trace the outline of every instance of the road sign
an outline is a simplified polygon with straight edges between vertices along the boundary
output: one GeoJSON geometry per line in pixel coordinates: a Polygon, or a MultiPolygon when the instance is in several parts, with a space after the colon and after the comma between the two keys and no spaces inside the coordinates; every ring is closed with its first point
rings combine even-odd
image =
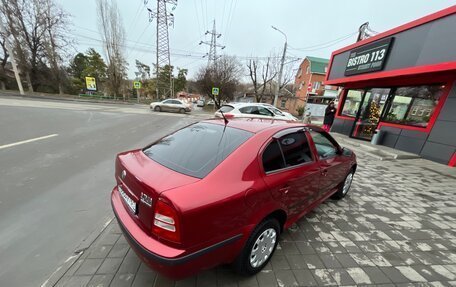
{"type": "Polygon", "coordinates": [[[86,85],[86,89],[89,91],[96,91],[97,89],[96,81],[95,77],[85,77],[86,85]]]}
{"type": "Polygon", "coordinates": [[[217,87],[213,87],[212,90],[212,95],[217,96],[219,95],[219,88],[217,87]]]}
{"type": "Polygon", "coordinates": [[[141,82],[137,81],[134,81],[133,84],[134,89],[140,89],[141,87],[141,82]]]}
{"type": "Polygon", "coordinates": [[[308,86],[307,91],[310,92],[312,91],[312,83],[309,83],[308,86]]]}

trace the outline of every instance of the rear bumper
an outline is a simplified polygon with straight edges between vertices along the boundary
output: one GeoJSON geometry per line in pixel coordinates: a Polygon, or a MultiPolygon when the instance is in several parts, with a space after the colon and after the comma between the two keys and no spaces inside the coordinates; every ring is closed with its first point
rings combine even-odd
{"type": "Polygon", "coordinates": [[[150,267],[168,277],[175,279],[183,278],[194,274],[203,269],[208,269],[232,259],[233,251],[236,255],[242,246],[241,243],[242,234],[237,235],[199,250],[190,253],[185,250],[170,247],[150,237],[143,231],[140,228],[132,218],[129,212],[125,207],[119,194],[115,187],[111,195],[111,201],[113,210],[122,232],[132,248],[140,258],[144,262],[150,267]]]}

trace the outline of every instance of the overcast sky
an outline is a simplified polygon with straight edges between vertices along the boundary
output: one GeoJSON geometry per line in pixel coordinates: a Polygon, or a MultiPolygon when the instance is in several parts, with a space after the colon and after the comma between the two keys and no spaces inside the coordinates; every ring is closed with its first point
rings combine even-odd
{"type": "MultiPolygon", "coordinates": [[[[382,32],[445,8],[456,4],[455,0],[321,0],[313,1],[291,0],[181,0],[173,12],[175,16],[174,28],[169,28],[171,57],[171,64],[177,67],[189,69],[189,74],[192,78],[198,69],[207,63],[207,59],[202,57],[208,50],[207,46],[197,44],[201,41],[210,41],[210,37],[204,35],[205,31],[212,29],[212,20],[216,20],[217,32],[222,34],[218,42],[227,47],[223,50],[218,50],[218,54],[237,55],[244,63],[246,57],[259,56],[267,56],[272,52],[282,51],[284,40],[284,36],[270,27],[274,25],[287,34],[289,49],[286,56],[300,58],[311,56],[329,58],[332,51],[352,43],[356,40],[356,33],[359,25],[369,20],[371,29],[382,32]]],[[[133,79],[135,70],[135,59],[150,65],[155,62],[155,22],[150,23],[146,7],[155,9],[157,0],[148,0],[148,5],[144,5],[145,0],[117,0],[126,34],[125,56],[129,65],[129,77],[133,79]]],[[[65,10],[72,15],[73,34],[78,44],[74,53],[86,51],[89,47],[93,47],[103,55],[98,26],[95,0],[57,0],[65,10]]]]}

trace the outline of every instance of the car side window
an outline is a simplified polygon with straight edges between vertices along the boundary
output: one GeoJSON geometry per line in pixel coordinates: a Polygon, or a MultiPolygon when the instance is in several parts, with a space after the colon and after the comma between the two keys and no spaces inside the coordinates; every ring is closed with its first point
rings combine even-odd
{"type": "Polygon", "coordinates": [[[310,133],[314,142],[318,154],[321,160],[322,159],[329,158],[334,156],[337,155],[337,148],[327,136],[323,133],[318,132],[314,131],[311,131],[310,133]]]}
{"type": "Polygon", "coordinates": [[[176,100],[172,100],[172,104],[183,104],[181,102],[176,100]]]}
{"type": "Polygon", "coordinates": [[[258,107],[258,113],[261,115],[269,116],[273,116],[273,113],[269,110],[266,108],[262,107],[258,107]]]}
{"type": "Polygon", "coordinates": [[[240,112],[246,114],[259,114],[255,112],[257,112],[257,108],[253,106],[245,106],[247,107],[243,107],[239,109],[240,112]]]}
{"type": "Polygon", "coordinates": [[[309,162],[312,162],[312,153],[304,131],[299,131],[297,132],[291,133],[284,136],[279,139],[281,149],[285,158],[285,162],[287,167],[298,165],[309,162]]]}
{"type": "Polygon", "coordinates": [[[172,100],[166,100],[162,102],[164,103],[162,104],[171,104],[172,102],[172,100]]]}
{"type": "Polygon", "coordinates": [[[278,139],[274,139],[267,147],[263,153],[262,157],[263,165],[265,172],[269,172],[285,168],[294,166],[313,161],[312,154],[306,135],[303,131],[296,132],[287,134],[278,139]]]}
{"type": "Polygon", "coordinates": [[[266,172],[268,172],[281,169],[285,167],[285,164],[281,150],[279,146],[279,143],[274,139],[266,148],[263,153],[262,158],[264,170],[266,172]]]}

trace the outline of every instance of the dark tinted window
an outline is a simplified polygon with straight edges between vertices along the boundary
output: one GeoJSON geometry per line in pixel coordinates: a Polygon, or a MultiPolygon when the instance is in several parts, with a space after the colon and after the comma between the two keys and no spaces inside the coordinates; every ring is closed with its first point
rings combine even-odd
{"type": "Polygon", "coordinates": [[[336,155],[337,153],[337,148],[333,142],[324,134],[319,132],[311,131],[310,133],[311,135],[317,150],[317,152],[320,158],[325,159],[323,158],[328,158],[336,155]]]}
{"type": "Polygon", "coordinates": [[[248,114],[258,115],[273,116],[273,113],[266,108],[265,107],[257,106],[247,106],[245,107],[239,109],[239,110],[241,113],[248,114]]]}
{"type": "Polygon", "coordinates": [[[258,107],[258,113],[261,115],[269,116],[273,116],[273,113],[268,109],[264,107],[258,107]]]}
{"type": "Polygon", "coordinates": [[[276,170],[281,169],[285,167],[285,163],[278,143],[275,139],[268,146],[263,153],[262,159],[265,172],[273,171],[276,170]]]}
{"type": "Polygon", "coordinates": [[[206,123],[197,123],[176,132],[162,139],[150,146],[145,148],[143,151],[148,157],[162,165],[183,174],[199,178],[203,178],[208,174],[231,153],[249,138],[253,135],[251,133],[243,130],[227,127],[219,125],[206,123]]]}
{"type": "Polygon", "coordinates": [[[302,164],[308,162],[312,162],[312,153],[304,132],[300,130],[300,132],[291,133],[284,136],[277,140],[272,141],[268,146],[263,153],[263,165],[265,172],[268,172],[302,164]]]}
{"type": "Polygon", "coordinates": [[[259,114],[258,108],[255,106],[248,106],[240,108],[239,107],[239,111],[242,113],[249,114],[259,114]]]}
{"type": "Polygon", "coordinates": [[[225,105],[223,106],[218,110],[224,113],[230,112],[230,111],[234,109],[233,107],[228,105],[225,105]]]}
{"type": "Polygon", "coordinates": [[[304,132],[300,131],[283,136],[279,140],[285,159],[287,167],[292,166],[299,165],[308,162],[312,162],[312,154],[306,137],[304,132]]]}

